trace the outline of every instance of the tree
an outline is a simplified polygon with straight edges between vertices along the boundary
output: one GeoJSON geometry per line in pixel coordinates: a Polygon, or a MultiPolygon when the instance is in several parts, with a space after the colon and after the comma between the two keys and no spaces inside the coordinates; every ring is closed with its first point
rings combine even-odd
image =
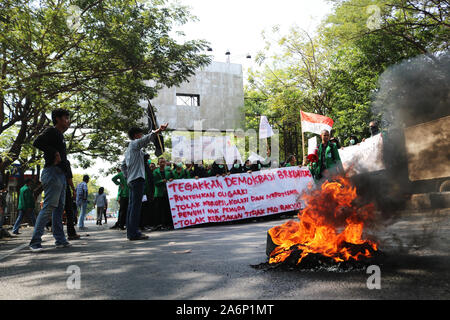
{"type": "Polygon", "coordinates": [[[208,46],[205,41],[187,41],[180,43],[171,38],[170,33],[175,25],[183,24],[193,19],[185,7],[160,0],[141,2],[126,0],[43,0],[39,1],[5,0],[0,3],[0,135],[2,144],[9,143],[3,154],[6,158],[2,165],[6,166],[18,159],[24,167],[30,167],[42,158],[31,145],[35,137],[51,124],[50,113],[56,106],[70,109],[72,125],[66,135],[69,154],[75,154],[84,168],[89,165],[89,157],[98,157],[115,162],[124,149],[124,132],[143,118],[145,110],[139,105],[139,101],[153,98],[160,87],[176,85],[188,79],[196,69],[209,63],[211,58],[201,53],[208,46]],[[145,80],[152,80],[153,86],[146,85],[145,80]]]}
{"type": "MultiPolygon", "coordinates": [[[[266,52],[260,53],[259,60],[265,63],[262,71],[254,71],[249,74],[249,86],[246,90],[246,95],[250,97],[255,91],[266,98],[265,105],[267,109],[265,114],[270,116],[281,134],[280,139],[282,156],[286,157],[289,154],[301,154],[300,149],[301,141],[300,110],[327,115],[329,111],[328,102],[329,98],[324,83],[327,73],[327,53],[321,45],[320,37],[314,37],[307,32],[296,27],[292,27],[287,35],[280,35],[278,29],[274,28],[274,40],[264,35],[267,42],[266,52]],[[269,59],[265,58],[269,50],[274,47],[279,50],[272,54],[269,59]]],[[[246,103],[248,113],[254,106],[250,103],[246,103]]]]}
{"type": "Polygon", "coordinates": [[[299,127],[299,109],[328,116],[334,119],[333,134],[346,144],[351,134],[356,134],[360,139],[369,136],[368,123],[372,120],[382,118],[383,108],[373,108],[380,89],[379,77],[389,68],[423,54],[438,67],[445,59],[440,58],[448,52],[449,28],[449,1],[415,0],[331,0],[334,4],[333,12],[324,20],[314,35],[294,27],[285,35],[280,35],[277,28],[273,29],[275,35],[274,40],[263,34],[267,44],[263,52],[257,58],[263,69],[249,73],[249,85],[246,89],[246,96],[251,97],[256,92],[266,101],[258,106],[254,102],[246,101],[246,112],[263,108],[260,112],[273,116],[280,125],[282,150],[286,153],[296,152],[300,139],[293,139],[302,132],[299,127]],[[275,49],[275,53],[269,54],[270,49],[275,49]]]}
{"type": "Polygon", "coordinates": [[[382,119],[383,108],[375,108],[374,101],[379,98],[378,94],[380,89],[380,76],[389,68],[423,54],[437,63],[441,50],[448,50],[448,12],[448,2],[438,1],[372,0],[346,0],[344,1],[334,1],[336,5],[333,13],[323,23],[320,30],[327,46],[332,53],[330,72],[327,81],[331,100],[330,105],[332,117],[336,120],[334,128],[341,139],[347,142],[351,134],[357,135],[360,139],[369,135],[367,123],[375,118],[382,119]]]}

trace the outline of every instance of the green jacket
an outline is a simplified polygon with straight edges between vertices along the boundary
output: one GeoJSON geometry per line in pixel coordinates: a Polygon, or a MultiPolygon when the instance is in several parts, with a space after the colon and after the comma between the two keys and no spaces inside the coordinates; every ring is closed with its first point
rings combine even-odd
{"type": "Polygon", "coordinates": [[[112,179],[112,180],[115,184],[119,186],[118,196],[120,197],[127,198],[129,197],[129,188],[127,184],[127,181],[123,173],[124,172],[119,172],[119,173],[115,175],[112,179]]]}
{"type": "Polygon", "coordinates": [[[156,168],[153,172],[154,183],[155,187],[154,197],[156,198],[160,198],[164,196],[164,194],[167,194],[167,190],[166,183],[162,180],[166,179],[167,181],[172,178],[172,172],[169,170],[164,170],[164,174],[162,175],[160,171],[160,168],[156,168]]]}
{"type": "Polygon", "coordinates": [[[195,177],[194,170],[193,166],[192,168],[188,170],[189,169],[185,169],[185,179],[194,179],[195,177]]]}
{"type": "Polygon", "coordinates": [[[175,168],[173,171],[172,169],[172,178],[175,179],[185,179],[187,176],[185,169],[182,169],[180,173],[179,174],[175,168]]]}
{"type": "Polygon", "coordinates": [[[310,170],[313,177],[318,180],[322,177],[321,175],[322,171],[326,169],[330,170],[334,170],[341,165],[341,161],[337,147],[335,143],[329,142],[325,150],[325,161],[322,160],[322,154],[323,144],[321,143],[318,148],[318,152],[317,154],[319,158],[317,162],[308,164],[310,170]]]}
{"type": "Polygon", "coordinates": [[[35,202],[31,189],[26,185],[24,185],[20,190],[18,206],[18,210],[34,209],[35,207],[35,202]]]}

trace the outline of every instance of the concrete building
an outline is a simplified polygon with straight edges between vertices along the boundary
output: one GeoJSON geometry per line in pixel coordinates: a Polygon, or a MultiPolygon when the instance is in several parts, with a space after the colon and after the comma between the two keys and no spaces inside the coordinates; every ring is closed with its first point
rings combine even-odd
{"type": "MultiPolygon", "coordinates": [[[[240,127],[244,118],[242,110],[244,103],[243,78],[242,67],[240,64],[236,64],[217,62],[214,62],[200,70],[186,82],[177,87],[164,88],[159,91],[157,97],[151,101],[156,113],[157,118],[159,123],[169,123],[169,128],[177,130],[194,130],[194,122],[203,120],[202,125],[203,130],[217,129],[223,131],[230,129],[236,129],[240,127]]],[[[147,107],[147,102],[142,102],[143,107],[147,107]]]]}

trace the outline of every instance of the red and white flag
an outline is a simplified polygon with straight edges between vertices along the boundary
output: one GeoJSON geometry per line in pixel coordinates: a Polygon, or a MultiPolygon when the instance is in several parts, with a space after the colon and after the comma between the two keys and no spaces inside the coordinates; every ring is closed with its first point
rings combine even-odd
{"type": "Polygon", "coordinates": [[[301,111],[301,121],[302,131],[305,132],[310,132],[315,133],[320,135],[323,129],[330,131],[328,132],[330,132],[332,128],[334,121],[330,118],[322,115],[311,113],[301,111]]]}

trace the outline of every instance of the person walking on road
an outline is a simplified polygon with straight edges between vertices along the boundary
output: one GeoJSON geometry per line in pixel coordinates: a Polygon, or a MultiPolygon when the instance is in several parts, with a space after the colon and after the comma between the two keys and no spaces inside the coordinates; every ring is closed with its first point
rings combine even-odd
{"type": "Polygon", "coordinates": [[[84,175],[83,177],[83,181],[77,185],[76,192],[76,203],[81,213],[80,214],[78,225],[79,229],[82,230],[88,229],[84,225],[85,215],[86,217],[87,211],[87,206],[88,202],[87,197],[88,199],[88,188],[87,183],[88,183],[90,179],[88,175],[84,175]]]}
{"type": "Polygon", "coordinates": [[[20,224],[25,214],[30,217],[33,225],[34,226],[36,222],[34,211],[35,205],[35,201],[31,187],[32,183],[32,179],[29,178],[25,180],[25,183],[20,190],[19,194],[18,211],[18,216],[15,223],[13,228],[12,233],[17,235],[21,233],[19,233],[20,224]]]}
{"type": "Polygon", "coordinates": [[[69,128],[70,122],[70,115],[67,110],[58,108],[52,111],[52,121],[54,126],[47,129],[35,139],[33,145],[44,152],[45,165],[41,175],[41,180],[44,191],[44,197],[43,206],[38,215],[32,237],[29,246],[32,252],[42,251],[43,249],[41,244],[45,226],[50,217],[52,218],[52,232],[55,239],[55,243],[56,247],[67,247],[71,246],[67,240],[64,233],[62,221],[62,215],[64,210],[67,180],[67,175],[70,169],[70,164],[67,160],[67,156],[66,145],[63,133],[69,128]]]}
{"type": "Polygon", "coordinates": [[[107,200],[106,195],[104,192],[104,188],[100,187],[97,195],[94,202],[94,208],[97,207],[97,225],[102,225],[102,217],[104,213],[105,215],[105,224],[107,224],[106,214],[107,206],[107,200]]]}

